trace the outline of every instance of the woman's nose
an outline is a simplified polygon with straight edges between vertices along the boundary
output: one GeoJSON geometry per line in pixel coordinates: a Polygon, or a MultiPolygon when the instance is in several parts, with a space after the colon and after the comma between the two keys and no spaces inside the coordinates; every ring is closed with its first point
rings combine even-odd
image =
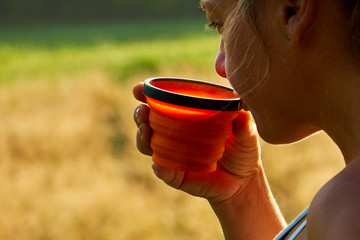
{"type": "Polygon", "coordinates": [[[225,61],[225,54],[223,48],[223,42],[222,40],[220,46],[219,50],[215,63],[215,68],[218,75],[224,78],[226,78],[225,61]]]}

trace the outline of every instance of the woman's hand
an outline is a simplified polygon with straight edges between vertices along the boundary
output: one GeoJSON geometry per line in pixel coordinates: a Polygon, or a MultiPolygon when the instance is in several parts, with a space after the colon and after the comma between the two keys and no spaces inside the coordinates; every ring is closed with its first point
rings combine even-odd
{"type": "MultiPolygon", "coordinates": [[[[155,175],[172,187],[186,192],[192,195],[207,198],[220,222],[226,240],[235,239],[273,239],[286,225],[286,224],[278,208],[269,188],[260,160],[260,148],[258,136],[255,125],[252,121],[250,113],[244,111],[240,111],[237,117],[233,122],[233,128],[231,136],[226,143],[225,150],[222,158],[218,161],[218,165],[216,171],[209,173],[199,173],[178,171],[161,167],[157,164],[153,164],[153,168],[155,175]]],[[[152,154],[150,143],[152,132],[148,122],[149,108],[143,104],[137,107],[135,111],[134,118],[139,128],[137,134],[137,147],[142,153],[150,155],[152,154]]],[[[143,102],[147,101],[142,93],[143,83],[138,83],[133,90],[135,98],[143,102]]]]}
{"type": "MultiPolygon", "coordinates": [[[[245,188],[251,177],[261,169],[260,158],[260,150],[257,131],[252,121],[250,113],[241,110],[233,123],[233,131],[232,136],[228,139],[223,157],[218,163],[217,171],[210,173],[198,173],[178,171],[161,167],[157,164],[153,164],[153,168],[155,175],[174,188],[179,189],[193,195],[205,198],[212,202],[220,202],[231,198],[238,194],[245,188]]],[[[139,151],[147,155],[152,155],[150,144],[152,132],[148,121],[149,109],[147,105],[141,104],[135,110],[134,115],[134,119],[138,127],[137,136],[137,146],[139,151]]],[[[133,89],[134,97],[140,101],[146,103],[146,98],[142,93],[143,83],[139,83],[133,89]]]]}

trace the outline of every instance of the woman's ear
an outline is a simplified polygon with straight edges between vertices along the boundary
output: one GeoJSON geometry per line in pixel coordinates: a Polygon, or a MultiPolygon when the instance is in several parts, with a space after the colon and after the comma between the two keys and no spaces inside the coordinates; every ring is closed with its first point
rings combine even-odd
{"type": "Polygon", "coordinates": [[[284,0],[281,6],[281,10],[280,12],[282,21],[285,31],[285,36],[288,42],[293,45],[296,45],[301,43],[308,29],[314,20],[315,16],[316,2],[317,0],[284,0]]]}

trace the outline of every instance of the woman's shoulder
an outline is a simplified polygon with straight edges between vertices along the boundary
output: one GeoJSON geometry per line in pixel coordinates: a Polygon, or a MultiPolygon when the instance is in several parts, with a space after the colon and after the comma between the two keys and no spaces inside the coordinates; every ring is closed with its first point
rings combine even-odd
{"type": "Polygon", "coordinates": [[[316,195],[311,203],[307,219],[308,223],[307,231],[309,239],[359,239],[360,233],[360,226],[359,222],[360,216],[360,158],[349,163],[343,170],[322,187],[316,195]]]}

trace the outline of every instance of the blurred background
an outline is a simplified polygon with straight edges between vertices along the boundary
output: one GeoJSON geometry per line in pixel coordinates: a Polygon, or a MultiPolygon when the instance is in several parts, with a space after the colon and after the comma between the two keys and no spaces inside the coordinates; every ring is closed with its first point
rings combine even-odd
{"type": "MultiPolygon", "coordinates": [[[[205,200],[193,197],[169,188],[152,174],[150,157],[141,155],[135,148],[136,127],[133,121],[133,109],[139,104],[132,96],[132,85],[149,77],[162,76],[196,78],[223,84],[228,83],[216,75],[213,65],[219,42],[218,34],[205,29],[206,20],[196,1],[168,0],[100,0],[0,0],[0,216],[0,239],[25,240],[56,240],[171,239],[223,239],[219,223],[205,200]]],[[[288,222],[307,206],[320,186],[344,167],[340,153],[325,134],[320,133],[299,143],[285,146],[274,146],[262,142],[262,157],[271,187],[288,222]]]]}

